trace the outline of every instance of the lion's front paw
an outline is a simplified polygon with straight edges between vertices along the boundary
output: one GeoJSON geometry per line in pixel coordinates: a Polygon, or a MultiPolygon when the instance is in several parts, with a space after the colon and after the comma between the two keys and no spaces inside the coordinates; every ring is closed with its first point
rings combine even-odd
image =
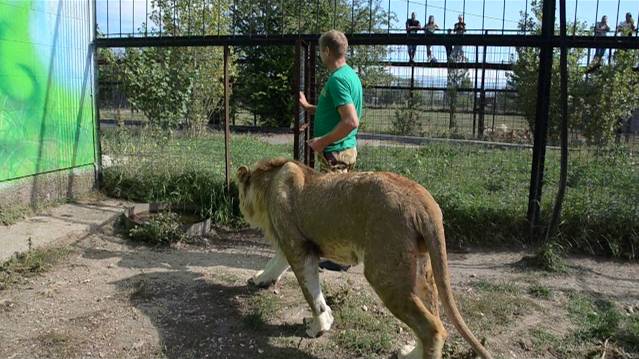
{"type": "Polygon", "coordinates": [[[313,338],[321,336],[324,333],[330,330],[331,327],[334,320],[330,308],[316,317],[303,319],[306,326],[306,332],[308,336],[313,338]]]}
{"type": "Polygon", "coordinates": [[[405,345],[397,354],[397,359],[421,359],[422,357],[422,348],[418,346],[412,345],[405,345]]]}
{"type": "Polygon", "coordinates": [[[248,284],[254,285],[260,288],[267,288],[275,284],[276,280],[275,280],[271,278],[266,278],[266,276],[264,276],[264,272],[263,270],[258,272],[258,273],[248,280],[248,284]]]}

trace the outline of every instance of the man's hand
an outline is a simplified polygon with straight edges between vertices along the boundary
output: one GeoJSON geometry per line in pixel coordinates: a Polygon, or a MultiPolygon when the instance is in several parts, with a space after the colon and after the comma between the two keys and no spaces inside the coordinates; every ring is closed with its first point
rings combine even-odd
{"type": "Polygon", "coordinates": [[[301,90],[299,93],[299,103],[304,109],[305,110],[311,114],[315,114],[314,113],[316,109],[316,106],[309,104],[303,92],[301,90]]]}
{"type": "Polygon", "coordinates": [[[307,144],[312,148],[314,152],[319,153],[321,154],[327,146],[321,137],[317,137],[311,139],[307,141],[307,144]]]}

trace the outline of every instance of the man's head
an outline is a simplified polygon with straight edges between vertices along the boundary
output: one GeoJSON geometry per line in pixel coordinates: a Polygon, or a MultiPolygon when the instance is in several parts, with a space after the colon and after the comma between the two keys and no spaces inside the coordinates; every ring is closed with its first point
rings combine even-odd
{"type": "Polygon", "coordinates": [[[325,64],[330,60],[335,60],[345,58],[348,47],[348,42],[346,36],[341,32],[336,30],[332,30],[322,34],[319,40],[320,52],[320,56],[322,60],[325,64]]]}
{"type": "Polygon", "coordinates": [[[627,12],[625,18],[626,18],[626,22],[631,22],[632,20],[632,14],[629,12],[627,12]]]}
{"type": "Polygon", "coordinates": [[[458,17],[458,21],[461,22],[465,21],[464,20],[464,16],[460,14],[458,17]]]}
{"type": "Polygon", "coordinates": [[[411,14],[411,19],[414,20],[416,19],[416,15],[413,11],[411,14]]]}
{"type": "Polygon", "coordinates": [[[606,18],[608,17],[604,15],[601,20],[601,22],[605,24],[606,23],[607,23],[608,18],[606,18]]]}

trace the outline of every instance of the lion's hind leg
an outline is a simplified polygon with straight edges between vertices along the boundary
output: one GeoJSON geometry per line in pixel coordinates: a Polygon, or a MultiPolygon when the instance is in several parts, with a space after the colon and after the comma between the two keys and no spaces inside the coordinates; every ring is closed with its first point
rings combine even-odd
{"type": "Polygon", "coordinates": [[[364,273],[367,279],[390,311],[400,320],[410,327],[417,338],[416,347],[402,350],[397,357],[401,359],[439,359],[442,355],[442,350],[447,333],[434,308],[435,313],[431,312],[425,304],[424,288],[428,288],[427,278],[416,269],[419,264],[414,256],[407,255],[395,260],[389,258],[382,260],[369,255],[366,259],[364,273]],[[380,267],[379,263],[388,263],[390,259],[394,263],[400,263],[392,268],[380,267]]]}

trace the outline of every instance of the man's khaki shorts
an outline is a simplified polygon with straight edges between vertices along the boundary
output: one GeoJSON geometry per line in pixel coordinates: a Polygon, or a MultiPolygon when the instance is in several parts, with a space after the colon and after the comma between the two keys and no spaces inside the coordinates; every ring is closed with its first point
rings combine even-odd
{"type": "Polygon", "coordinates": [[[321,172],[344,173],[351,171],[355,165],[357,157],[357,151],[355,147],[338,152],[333,152],[320,154],[316,154],[317,162],[319,163],[321,172]]]}

